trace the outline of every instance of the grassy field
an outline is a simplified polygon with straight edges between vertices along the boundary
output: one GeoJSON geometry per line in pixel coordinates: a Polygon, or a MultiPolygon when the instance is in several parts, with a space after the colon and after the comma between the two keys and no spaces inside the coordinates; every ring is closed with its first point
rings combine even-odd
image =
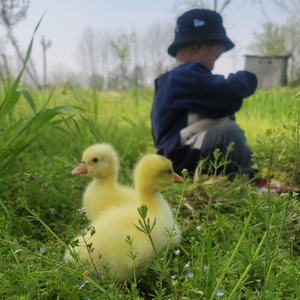
{"type": "MultiPolygon", "coordinates": [[[[182,227],[183,241],[178,247],[180,254],[173,249],[161,255],[164,259],[161,267],[154,258],[149,267],[137,281],[129,282],[120,290],[109,275],[99,278],[92,274],[93,267],[79,262],[75,266],[61,261],[67,246],[83,227],[87,226],[87,221],[81,211],[83,192],[90,178],[71,176],[70,171],[80,163],[83,150],[94,143],[106,142],[114,146],[120,157],[121,166],[119,181],[126,185],[133,185],[133,167],[144,154],[155,152],[151,131],[150,112],[153,99],[153,89],[149,88],[128,90],[123,92],[95,92],[88,89],[51,87],[42,91],[14,87],[9,94],[1,88],[0,128],[0,299],[214,299],[300,299],[299,281],[300,275],[299,203],[297,194],[274,195],[268,192],[260,194],[243,178],[237,178],[234,182],[203,177],[195,184],[186,180],[184,185],[175,185],[164,190],[164,196],[178,213],[178,220],[182,227]],[[16,103],[11,107],[6,103],[16,103]],[[169,278],[169,286],[165,277],[169,278]]],[[[296,95],[298,89],[279,88],[271,90],[259,90],[251,97],[245,100],[242,108],[236,115],[237,122],[244,130],[249,144],[261,161],[262,175],[300,187],[300,180],[297,163],[299,147],[299,100],[296,95]]]]}

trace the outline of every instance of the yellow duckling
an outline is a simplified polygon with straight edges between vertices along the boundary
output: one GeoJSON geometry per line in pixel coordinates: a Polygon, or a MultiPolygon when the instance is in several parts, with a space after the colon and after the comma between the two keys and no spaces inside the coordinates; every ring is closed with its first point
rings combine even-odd
{"type": "Polygon", "coordinates": [[[81,164],[71,172],[74,175],[81,175],[93,177],[93,181],[87,187],[83,197],[83,204],[88,218],[93,221],[98,217],[103,214],[106,210],[112,206],[118,206],[125,205],[129,203],[133,203],[138,207],[138,202],[137,195],[133,188],[125,187],[118,184],[117,179],[119,164],[117,153],[110,145],[102,143],[104,144],[96,144],[88,148],[84,151],[81,164]]]}
{"type": "MultiPolygon", "coordinates": [[[[92,256],[99,273],[104,274],[101,270],[102,265],[108,264],[110,275],[116,275],[120,282],[133,278],[133,260],[126,255],[131,252],[130,246],[125,242],[125,238],[129,235],[133,240],[132,248],[138,255],[135,261],[136,269],[136,275],[140,274],[140,266],[146,268],[149,261],[155,254],[150,242],[148,235],[138,230],[133,224],[139,225],[138,219],[141,219],[136,205],[130,204],[123,208],[117,207],[112,207],[92,224],[97,232],[93,235],[87,234],[84,239],[92,244],[93,252],[89,253],[86,247],[82,236],[76,237],[79,241],[79,246],[75,247],[75,251],[80,253],[81,259],[86,260],[90,260],[89,254],[92,256]],[[98,260],[100,252],[103,258],[98,260]]],[[[171,231],[174,221],[173,213],[169,205],[160,193],[162,189],[173,184],[175,182],[182,182],[181,177],[174,172],[171,161],[161,156],[152,154],[143,157],[137,166],[135,174],[135,183],[140,205],[145,204],[148,208],[147,218],[149,218],[151,223],[156,219],[157,223],[154,228],[151,234],[156,250],[159,254],[166,248],[169,239],[164,233],[164,229],[167,228],[171,231]]],[[[173,244],[180,242],[181,237],[179,231],[173,239],[173,244]]],[[[67,250],[65,259],[71,259],[70,254],[67,250]]]]}

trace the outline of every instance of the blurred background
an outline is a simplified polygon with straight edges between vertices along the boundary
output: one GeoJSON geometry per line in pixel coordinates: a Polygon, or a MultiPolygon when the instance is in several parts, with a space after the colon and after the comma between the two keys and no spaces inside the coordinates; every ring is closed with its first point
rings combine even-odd
{"type": "Polygon", "coordinates": [[[83,87],[90,87],[98,90],[121,89],[144,86],[153,86],[153,81],[174,61],[167,53],[167,49],[173,39],[176,20],[179,15],[192,8],[206,8],[218,11],[222,15],[227,34],[236,45],[234,49],[222,55],[216,63],[213,72],[225,75],[245,68],[245,55],[274,56],[282,55],[288,57],[287,73],[288,83],[298,83],[300,74],[300,55],[299,51],[300,35],[300,0],[186,0],[160,0],[146,1],[130,0],[126,1],[116,0],[107,1],[51,0],[0,0],[0,70],[4,77],[15,77],[21,70],[25,54],[35,27],[40,19],[44,16],[36,35],[30,62],[22,79],[23,83],[37,87],[52,85],[62,85],[66,82],[83,87]]]}

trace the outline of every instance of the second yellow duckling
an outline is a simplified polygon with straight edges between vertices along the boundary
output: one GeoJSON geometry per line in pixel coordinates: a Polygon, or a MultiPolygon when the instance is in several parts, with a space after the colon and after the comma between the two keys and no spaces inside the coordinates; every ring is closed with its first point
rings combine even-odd
{"type": "Polygon", "coordinates": [[[91,146],[84,151],[81,164],[71,172],[74,175],[81,175],[93,177],[93,181],[87,187],[83,197],[83,204],[88,218],[93,221],[97,219],[101,215],[109,208],[112,206],[120,206],[132,203],[138,206],[138,202],[137,195],[133,188],[122,186],[118,184],[117,179],[119,164],[118,155],[112,146],[104,143],[91,146]]]}
{"type": "MultiPolygon", "coordinates": [[[[133,240],[133,252],[137,252],[137,257],[135,261],[136,269],[136,275],[140,274],[140,267],[147,267],[149,260],[155,255],[149,239],[148,235],[138,230],[133,224],[139,225],[138,219],[141,219],[136,206],[132,204],[122,208],[118,207],[112,207],[92,224],[97,232],[93,235],[87,234],[84,238],[88,243],[92,243],[93,252],[88,253],[87,249],[82,236],[76,237],[79,241],[79,246],[75,247],[75,251],[80,253],[81,260],[89,260],[91,256],[95,263],[99,273],[103,275],[102,265],[109,264],[109,273],[113,276],[115,274],[120,282],[133,278],[133,261],[127,255],[131,250],[129,245],[125,242],[125,238],[129,235],[133,240]],[[102,258],[98,261],[99,253],[101,253],[102,258]]],[[[139,201],[139,206],[143,204],[147,205],[148,209],[147,217],[152,223],[156,217],[157,222],[151,234],[156,250],[160,254],[167,246],[169,238],[164,233],[165,228],[171,231],[174,221],[173,213],[169,205],[160,193],[162,189],[173,184],[175,182],[182,182],[181,177],[174,172],[171,161],[161,156],[152,154],[143,157],[137,166],[135,174],[135,183],[139,201]]],[[[172,238],[172,244],[179,243],[181,238],[179,231],[176,236],[172,238]]],[[[71,259],[70,254],[67,250],[65,259],[71,259]]]]}

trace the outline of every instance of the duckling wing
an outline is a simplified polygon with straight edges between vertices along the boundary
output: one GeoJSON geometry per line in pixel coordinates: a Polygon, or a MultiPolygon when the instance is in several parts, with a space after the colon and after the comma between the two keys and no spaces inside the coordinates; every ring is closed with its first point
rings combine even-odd
{"type": "Polygon", "coordinates": [[[89,254],[85,246],[83,237],[78,237],[79,241],[79,246],[74,249],[80,253],[81,260],[90,259],[90,254],[101,274],[102,265],[108,264],[110,268],[109,271],[111,275],[115,275],[122,281],[133,277],[133,260],[126,254],[129,254],[131,250],[130,246],[124,241],[128,235],[133,239],[133,246],[134,252],[138,252],[137,265],[146,264],[154,253],[150,243],[149,237],[145,234],[139,231],[132,223],[138,224],[139,215],[136,207],[132,206],[125,208],[115,207],[110,209],[93,223],[96,232],[92,237],[89,233],[84,239],[89,241],[87,242],[92,244],[93,252],[89,254]],[[99,253],[101,253],[101,258],[99,261],[99,253]]]}
{"type": "MultiPolygon", "coordinates": [[[[101,274],[102,265],[108,264],[110,274],[118,276],[120,281],[133,278],[133,261],[128,255],[131,250],[130,246],[124,241],[128,235],[133,239],[133,252],[137,254],[136,262],[137,274],[139,273],[138,268],[140,266],[146,267],[149,261],[155,254],[148,235],[137,229],[133,224],[139,225],[138,221],[140,218],[136,206],[131,205],[129,206],[110,208],[102,217],[97,219],[93,224],[96,231],[94,235],[87,234],[84,238],[79,235],[79,246],[74,249],[80,253],[81,260],[90,260],[90,254],[101,274]],[[89,254],[86,248],[84,239],[92,244],[93,252],[89,254]],[[101,253],[101,258],[99,261],[99,253],[101,253]]],[[[168,239],[163,233],[165,225],[162,216],[158,216],[157,224],[151,235],[158,252],[160,253],[167,245],[168,239]]],[[[149,217],[152,222],[156,216],[150,213],[149,217]]]]}
{"type": "Polygon", "coordinates": [[[97,186],[93,181],[87,188],[83,198],[83,206],[85,207],[86,213],[88,218],[93,221],[107,213],[107,211],[115,206],[121,206],[119,207],[130,205],[130,204],[138,206],[138,199],[135,191],[131,188],[118,185],[112,188],[110,187],[101,187],[97,186]]]}

